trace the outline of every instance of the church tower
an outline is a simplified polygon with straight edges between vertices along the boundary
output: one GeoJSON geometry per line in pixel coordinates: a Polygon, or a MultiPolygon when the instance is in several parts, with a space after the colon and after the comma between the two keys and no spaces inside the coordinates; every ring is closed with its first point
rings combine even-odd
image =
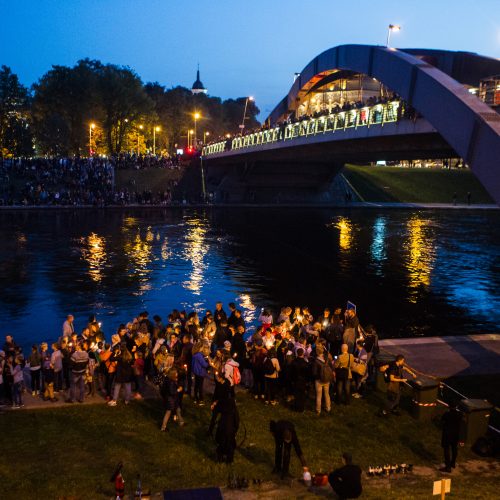
{"type": "Polygon", "coordinates": [[[208,91],[204,86],[200,79],[200,76],[199,65],[198,65],[196,82],[194,82],[192,86],[191,91],[193,95],[202,93],[207,94],[208,91]]]}

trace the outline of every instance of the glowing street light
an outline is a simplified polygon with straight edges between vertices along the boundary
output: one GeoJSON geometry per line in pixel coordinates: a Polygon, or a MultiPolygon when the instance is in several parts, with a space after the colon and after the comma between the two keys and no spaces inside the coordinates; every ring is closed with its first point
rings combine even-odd
{"type": "Polygon", "coordinates": [[[158,126],[154,126],[156,127],[153,127],[153,155],[155,155],[156,143],[156,132],[160,132],[161,130],[162,129],[158,126]]]}
{"type": "Polygon", "coordinates": [[[191,147],[191,143],[192,141],[191,137],[194,133],[194,130],[188,130],[188,146],[186,147],[190,148],[191,147]]]}
{"type": "Polygon", "coordinates": [[[95,123],[91,122],[89,126],[89,157],[92,156],[92,132],[95,128],[96,127],[95,123]]]}
{"type": "MultiPolygon", "coordinates": [[[[139,129],[137,132],[137,154],[139,157],[139,129]]],[[[142,123],[138,128],[142,131],[144,127],[143,127],[142,123]]]]}
{"type": "Polygon", "coordinates": [[[203,141],[204,145],[206,143],[206,139],[210,134],[211,133],[207,131],[206,132],[205,131],[203,135],[204,139],[203,141]]]}
{"type": "Polygon", "coordinates": [[[254,97],[253,96],[249,96],[246,98],[244,110],[242,123],[239,127],[241,130],[241,134],[243,135],[245,127],[246,114],[249,100],[250,101],[254,101],[254,97]]]}
{"type": "Polygon", "coordinates": [[[194,118],[194,146],[196,149],[197,145],[197,122],[199,118],[200,120],[201,115],[199,112],[195,112],[193,116],[194,118]]]}
{"type": "Polygon", "coordinates": [[[388,29],[386,46],[389,47],[391,33],[394,31],[395,31],[397,32],[401,30],[401,25],[389,24],[388,29]]]}

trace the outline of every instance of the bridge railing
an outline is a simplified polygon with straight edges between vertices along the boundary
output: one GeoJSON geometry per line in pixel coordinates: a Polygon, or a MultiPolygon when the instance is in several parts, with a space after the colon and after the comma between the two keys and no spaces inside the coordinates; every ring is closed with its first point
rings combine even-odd
{"type": "Polygon", "coordinates": [[[313,136],[341,131],[354,128],[376,126],[398,121],[403,115],[403,103],[399,101],[392,101],[387,103],[353,109],[311,118],[294,123],[281,125],[270,129],[262,130],[204,146],[201,155],[206,156],[232,150],[244,149],[271,143],[290,140],[298,137],[313,136]]]}

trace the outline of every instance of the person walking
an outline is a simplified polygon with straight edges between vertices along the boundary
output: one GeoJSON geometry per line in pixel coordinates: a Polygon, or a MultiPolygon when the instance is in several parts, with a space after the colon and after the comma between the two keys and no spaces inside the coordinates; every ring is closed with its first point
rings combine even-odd
{"type": "Polygon", "coordinates": [[[452,469],[456,467],[456,461],[458,453],[458,446],[461,422],[463,417],[462,413],[457,409],[456,405],[453,401],[449,406],[447,411],[443,415],[441,419],[442,425],[442,432],[441,443],[444,453],[444,460],[445,466],[439,469],[442,472],[450,473],[452,469]]]}
{"type": "Polygon", "coordinates": [[[182,396],[183,386],[179,384],[177,369],[171,368],[168,372],[160,391],[164,402],[165,412],[160,430],[166,433],[168,423],[172,414],[176,415],[178,423],[181,427],[185,425],[181,412],[180,401],[182,396]]]}

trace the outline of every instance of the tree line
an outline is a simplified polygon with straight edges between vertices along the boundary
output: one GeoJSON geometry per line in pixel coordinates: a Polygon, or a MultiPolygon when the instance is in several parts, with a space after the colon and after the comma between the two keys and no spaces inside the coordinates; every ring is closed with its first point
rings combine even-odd
{"type": "MultiPolygon", "coordinates": [[[[188,142],[189,130],[194,131],[189,138],[193,145],[195,123],[194,114],[199,112],[199,117],[196,121],[196,136],[199,143],[228,134],[234,135],[240,131],[247,99],[243,97],[225,100],[203,94],[193,95],[189,89],[179,86],[168,89],[156,82],[144,84],[133,69],[83,58],[72,67],[55,65],[30,88],[23,86],[8,66],[2,66],[0,70],[0,154],[4,157],[14,157],[44,155],[87,155],[90,149],[97,154],[115,154],[125,152],[150,152],[154,144],[157,152],[175,152],[175,148],[185,148],[188,142]]],[[[260,111],[254,102],[249,100],[246,112],[245,128],[250,129],[260,125],[256,118],[260,111]]]]}

